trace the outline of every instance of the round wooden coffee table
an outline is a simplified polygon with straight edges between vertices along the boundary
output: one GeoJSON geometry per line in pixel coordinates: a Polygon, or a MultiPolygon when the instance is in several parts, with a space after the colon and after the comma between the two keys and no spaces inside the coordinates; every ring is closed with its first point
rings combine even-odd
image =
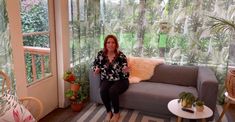
{"type": "Polygon", "coordinates": [[[168,104],[168,108],[170,112],[177,116],[177,122],[181,122],[182,120],[182,118],[189,119],[200,119],[203,121],[201,122],[206,122],[206,118],[208,118],[212,116],[213,115],[213,111],[208,107],[204,105],[204,109],[203,112],[199,112],[195,110],[197,109],[193,108],[195,107],[189,108],[195,112],[193,113],[187,112],[182,110],[182,106],[181,106],[179,102],[178,104],[178,99],[175,99],[171,100],[168,104]]]}

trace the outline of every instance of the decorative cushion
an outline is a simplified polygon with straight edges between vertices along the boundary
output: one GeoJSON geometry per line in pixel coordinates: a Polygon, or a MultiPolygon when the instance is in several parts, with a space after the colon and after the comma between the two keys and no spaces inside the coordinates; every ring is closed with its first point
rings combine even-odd
{"type": "Polygon", "coordinates": [[[20,103],[15,95],[12,95],[9,91],[5,93],[0,97],[0,122],[36,122],[35,118],[34,118],[28,110],[20,103]]]}
{"type": "Polygon", "coordinates": [[[131,83],[139,83],[141,81],[150,79],[154,72],[154,68],[158,65],[164,63],[164,60],[162,59],[145,58],[140,57],[128,57],[128,64],[130,68],[130,72],[129,81],[131,83]]]}

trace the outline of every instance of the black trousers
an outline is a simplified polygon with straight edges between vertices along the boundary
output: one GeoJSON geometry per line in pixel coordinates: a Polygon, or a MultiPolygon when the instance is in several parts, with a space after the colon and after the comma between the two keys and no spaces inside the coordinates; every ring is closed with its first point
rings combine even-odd
{"type": "Polygon", "coordinates": [[[112,107],[113,107],[114,111],[114,113],[118,113],[119,111],[119,95],[123,93],[128,89],[129,85],[129,80],[127,79],[123,79],[125,80],[113,81],[102,81],[101,83],[100,90],[100,94],[104,105],[105,105],[107,113],[108,112],[110,112],[112,107]]]}

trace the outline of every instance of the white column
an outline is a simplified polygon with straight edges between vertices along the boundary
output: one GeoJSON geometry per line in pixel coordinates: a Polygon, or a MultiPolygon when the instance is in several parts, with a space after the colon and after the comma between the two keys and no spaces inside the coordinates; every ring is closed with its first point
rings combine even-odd
{"type": "Polygon", "coordinates": [[[70,67],[69,64],[70,53],[69,52],[69,32],[68,13],[68,0],[55,0],[55,16],[56,24],[56,38],[57,60],[58,78],[58,89],[59,103],[59,107],[66,107],[68,104],[68,100],[67,102],[64,95],[65,89],[69,86],[65,86],[65,83],[63,79],[63,73],[70,67]]]}
{"type": "Polygon", "coordinates": [[[17,96],[20,97],[28,96],[27,95],[27,88],[25,67],[25,63],[23,46],[23,42],[21,26],[20,7],[20,3],[19,1],[11,0],[6,0],[7,9],[8,13],[9,22],[10,34],[10,42],[12,47],[13,63],[13,69],[16,81],[17,96]]]}

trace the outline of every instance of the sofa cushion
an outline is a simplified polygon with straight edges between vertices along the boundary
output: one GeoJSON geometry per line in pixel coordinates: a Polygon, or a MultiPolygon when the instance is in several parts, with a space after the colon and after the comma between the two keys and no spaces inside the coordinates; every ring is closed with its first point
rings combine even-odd
{"type": "Polygon", "coordinates": [[[1,104],[0,107],[0,122],[36,122],[35,118],[33,116],[29,111],[29,110],[25,108],[23,104],[19,102],[17,97],[9,91],[7,91],[1,96],[0,97],[1,104]]]}
{"type": "Polygon", "coordinates": [[[129,81],[131,83],[139,83],[141,81],[150,79],[154,73],[154,67],[158,65],[163,63],[164,61],[165,60],[161,59],[145,58],[141,57],[128,57],[128,64],[130,68],[130,72],[129,81]]]}
{"type": "Polygon", "coordinates": [[[179,98],[178,95],[182,92],[184,91],[193,93],[197,98],[198,94],[196,88],[169,84],[160,83],[146,82],[141,82],[137,84],[131,84],[126,92],[120,96],[120,106],[125,106],[126,108],[135,109],[143,111],[149,110],[147,111],[152,112],[160,111],[161,113],[158,114],[170,114],[170,113],[167,108],[167,105],[170,100],[174,99],[179,98]]]}
{"type": "Polygon", "coordinates": [[[154,74],[149,80],[150,82],[154,82],[163,83],[179,85],[186,86],[191,86],[196,87],[197,83],[198,67],[194,66],[182,66],[172,65],[162,64],[157,66],[156,66],[154,70],[154,74]]]}

